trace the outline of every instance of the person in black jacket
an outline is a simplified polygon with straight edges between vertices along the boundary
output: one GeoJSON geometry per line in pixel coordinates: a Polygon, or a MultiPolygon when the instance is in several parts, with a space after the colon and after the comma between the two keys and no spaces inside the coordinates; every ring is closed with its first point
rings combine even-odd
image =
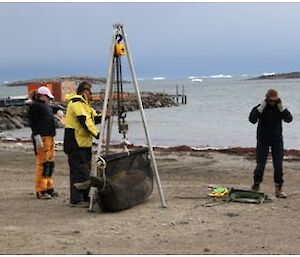
{"type": "Polygon", "coordinates": [[[252,190],[256,191],[260,191],[260,184],[263,180],[264,170],[270,147],[271,149],[274,171],[275,196],[279,198],[285,198],[288,196],[282,190],[282,186],[284,182],[283,177],[283,167],[282,169],[283,154],[282,120],[289,123],[293,118],[291,114],[278,96],[278,92],[273,89],[269,89],[266,94],[266,98],[258,105],[253,108],[249,116],[249,121],[254,124],[258,121],[257,132],[257,139],[256,158],[257,164],[254,173],[254,183],[252,186],[252,190]]]}
{"type": "MultiPolygon", "coordinates": [[[[53,113],[53,107],[50,106],[49,103],[53,96],[50,91],[47,87],[42,86],[38,88],[37,92],[33,95],[29,110],[29,116],[30,124],[32,132],[32,137],[36,159],[36,195],[38,199],[50,199],[54,196],[58,196],[57,192],[54,191],[53,175],[54,169],[54,164],[55,146],[54,137],[56,133],[55,124],[55,117],[53,113]]],[[[58,113],[63,111],[57,108],[57,115],[62,115],[58,113]]]]}

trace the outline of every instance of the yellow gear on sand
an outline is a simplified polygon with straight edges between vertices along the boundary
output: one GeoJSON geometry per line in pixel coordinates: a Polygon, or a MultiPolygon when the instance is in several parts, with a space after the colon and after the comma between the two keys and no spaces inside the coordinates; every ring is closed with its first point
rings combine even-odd
{"type": "Polygon", "coordinates": [[[211,193],[207,194],[210,196],[215,197],[222,197],[228,194],[229,190],[227,188],[223,188],[221,187],[219,188],[214,188],[211,193]]]}

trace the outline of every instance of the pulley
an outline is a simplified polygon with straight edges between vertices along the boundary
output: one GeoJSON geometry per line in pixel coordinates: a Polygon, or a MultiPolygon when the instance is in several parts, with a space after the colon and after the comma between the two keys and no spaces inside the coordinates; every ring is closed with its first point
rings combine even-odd
{"type": "Polygon", "coordinates": [[[116,57],[120,57],[126,55],[126,50],[124,45],[120,43],[116,43],[115,46],[115,55],[116,57]]]}

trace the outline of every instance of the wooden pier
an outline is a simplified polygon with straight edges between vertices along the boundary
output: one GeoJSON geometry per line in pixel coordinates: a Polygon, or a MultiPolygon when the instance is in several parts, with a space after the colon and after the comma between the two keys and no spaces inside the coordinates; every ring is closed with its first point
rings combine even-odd
{"type": "Polygon", "coordinates": [[[0,98],[0,107],[4,107],[15,106],[23,105],[27,103],[28,101],[28,97],[26,96],[16,96],[12,97],[0,98]]]}
{"type": "Polygon", "coordinates": [[[182,90],[180,95],[178,85],[176,85],[176,94],[174,95],[170,95],[170,96],[173,100],[175,102],[178,104],[180,103],[183,104],[187,104],[187,95],[185,94],[185,90],[184,86],[182,86],[182,90]]]}

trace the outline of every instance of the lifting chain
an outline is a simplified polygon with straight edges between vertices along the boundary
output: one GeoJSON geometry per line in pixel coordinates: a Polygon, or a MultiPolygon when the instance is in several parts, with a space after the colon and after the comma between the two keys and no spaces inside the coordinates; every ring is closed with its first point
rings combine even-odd
{"type": "Polygon", "coordinates": [[[126,120],[126,113],[124,103],[124,92],[123,87],[122,70],[122,66],[121,57],[126,54],[125,53],[125,48],[121,42],[123,40],[123,36],[119,33],[116,34],[116,39],[115,54],[114,59],[116,75],[116,83],[117,103],[118,123],[118,127],[119,133],[123,135],[122,143],[124,148],[124,152],[128,154],[129,154],[129,150],[128,150],[127,146],[129,143],[126,136],[128,131],[128,123],[126,120]]]}

